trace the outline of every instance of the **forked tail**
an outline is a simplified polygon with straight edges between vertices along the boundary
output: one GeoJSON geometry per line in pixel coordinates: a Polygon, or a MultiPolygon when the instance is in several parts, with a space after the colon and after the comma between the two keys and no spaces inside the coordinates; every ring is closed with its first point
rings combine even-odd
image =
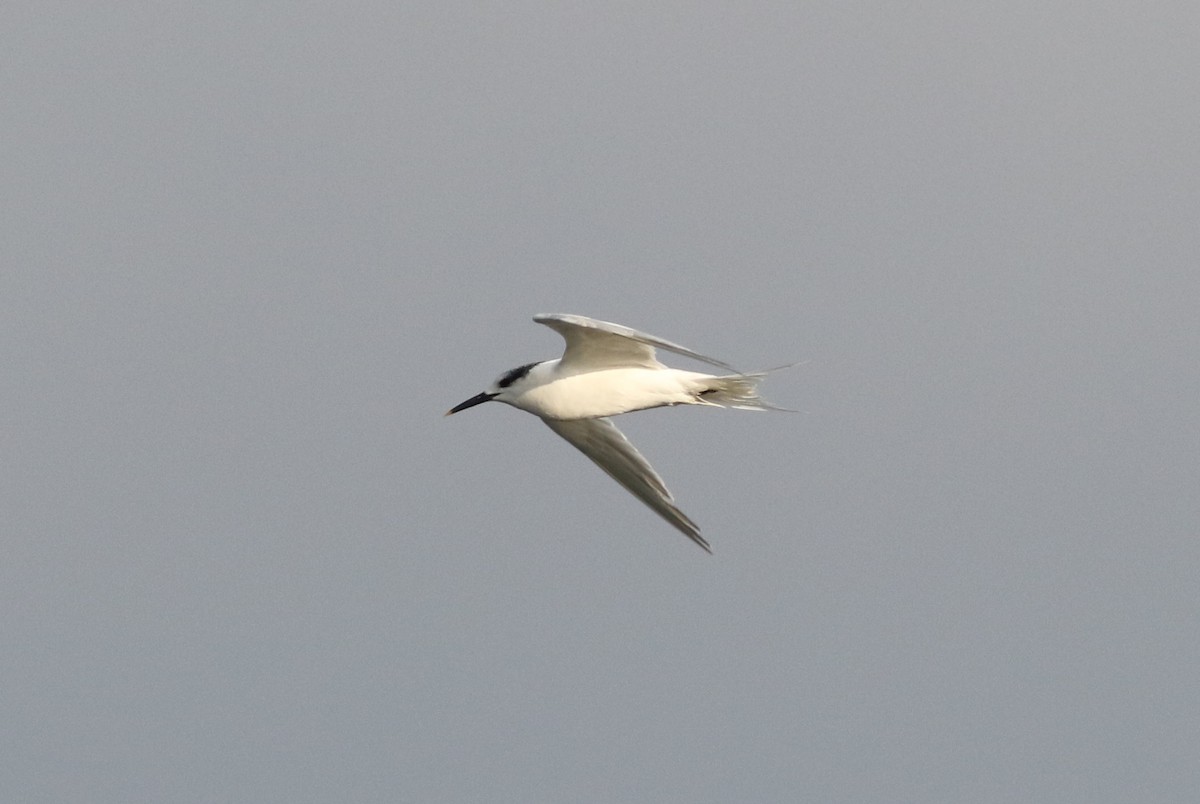
{"type": "Polygon", "coordinates": [[[795,363],[759,372],[712,377],[704,381],[706,387],[697,394],[697,403],[749,410],[770,410],[790,412],[796,412],[789,409],[776,406],[765,401],[759,395],[759,383],[769,374],[780,369],[789,368],[795,363]]]}

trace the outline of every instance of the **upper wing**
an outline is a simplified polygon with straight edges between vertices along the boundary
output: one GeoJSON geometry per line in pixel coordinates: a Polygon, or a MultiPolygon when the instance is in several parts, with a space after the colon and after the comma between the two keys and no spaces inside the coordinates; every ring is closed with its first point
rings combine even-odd
{"type": "Polygon", "coordinates": [[[736,373],[741,373],[728,364],[700,354],[679,345],[624,326],[576,315],[556,314],[543,314],[533,317],[534,321],[552,328],[566,340],[566,348],[559,366],[589,370],[617,367],[635,367],[658,368],[662,367],[655,357],[654,348],[661,348],[736,373]]]}
{"type": "Polygon", "coordinates": [[[701,536],[698,526],[673,504],[671,495],[658,474],[615,426],[606,418],[567,420],[542,419],[551,429],[581,451],[611,477],[649,507],[708,552],[712,552],[708,542],[701,536]]]}

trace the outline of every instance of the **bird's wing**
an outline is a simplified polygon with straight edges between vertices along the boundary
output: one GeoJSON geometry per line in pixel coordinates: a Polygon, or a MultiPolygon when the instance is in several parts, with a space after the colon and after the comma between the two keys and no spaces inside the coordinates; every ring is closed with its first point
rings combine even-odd
{"type": "Polygon", "coordinates": [[[542,419],[550,428],[582,452],[612,478],[662,517],[708,552],[712,552],[708,542],[701,536],[698,526],[673,504],[671,495],[659,475],[607,417],[571,420],[542,419]]]}
{"type": "Polygon", "coordinates": [[[566,348],[560,366],[567,369],[595,370],[600,368],[633,367],[660,368],[661,364],[655,358],[654,348],[664,349],[736,373],[741,373],[728,364],[700,354],[679,345],[624,326],[576,315],[556,314],[542,314],[534,317],[533,321],[547,326],[559,333],[566,340],[566,348]]]}

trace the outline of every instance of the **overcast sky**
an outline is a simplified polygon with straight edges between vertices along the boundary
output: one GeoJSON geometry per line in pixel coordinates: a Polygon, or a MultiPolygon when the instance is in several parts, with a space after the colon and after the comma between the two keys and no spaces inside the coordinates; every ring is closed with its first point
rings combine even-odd
{"type": "Polygon", "coordinates": [[[4,455],[0,507],[0,800],[59,802],[1194,802],[1200,779],[1200,9],[1191,2],[837,3],[796,4],[8,3],[0,14],[0,437],[4,455]],[[560,355],[561,339],[529,318],[539,312],[579,313],[640,328],[749,370],[806,361],[768,379],[766,397],[801,414],[663,408],[619,420],[712,543],[709,557],[527,414],[496,404],[441,418],[507,368],[560,355]]]}

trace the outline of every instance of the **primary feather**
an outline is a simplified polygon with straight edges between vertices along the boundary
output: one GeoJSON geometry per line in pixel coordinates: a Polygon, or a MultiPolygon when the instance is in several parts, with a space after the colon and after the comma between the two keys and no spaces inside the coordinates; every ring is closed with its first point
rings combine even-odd
{"type": "Polygon", "coordinates": [[[540,314],[532,319],[558,332],[566,342],[566,349],[561,360],[562,366],[573,368],[578,365],[589,371],[616,366],[628,367],[665,368],[654,356],[656,347],[734,372],[738,371],[725,363],[666,340],[624,326],[576,315],[560,314],[540,314]]]}
{"type": "Polygon", "coordinates": [[[672,496],[659,475],[613,423],[607,417],[594,419],[562,420],[543,419],[547,426],[578,449],[612,478],[658,514],[708,552],[712,552],[710,545],[700,534],[699,527],[674,505],[672,496]]]}

